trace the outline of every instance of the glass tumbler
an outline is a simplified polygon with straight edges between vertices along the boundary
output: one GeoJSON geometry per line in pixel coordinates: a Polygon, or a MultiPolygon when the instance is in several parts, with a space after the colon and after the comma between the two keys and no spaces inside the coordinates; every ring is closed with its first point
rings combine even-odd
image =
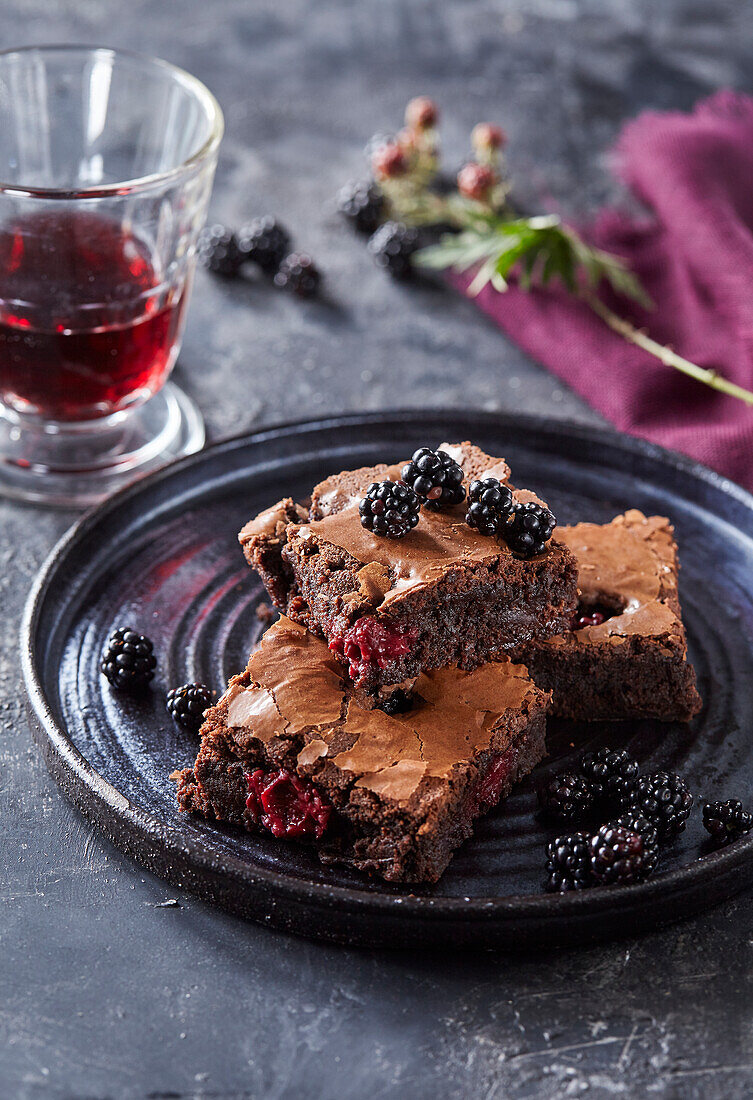
{"type": "Polygon", "coordinates": [[[0,495],[71,506],[95,503],[130,478],[204,445],[204,425],[195,404],[168,379],[179,350],[194,269],[197,237],[205,219],[224,122],[215,98],[197,79],[165,62],[119,51],[73,47],[33,47],[0,53],[0,495]]]}

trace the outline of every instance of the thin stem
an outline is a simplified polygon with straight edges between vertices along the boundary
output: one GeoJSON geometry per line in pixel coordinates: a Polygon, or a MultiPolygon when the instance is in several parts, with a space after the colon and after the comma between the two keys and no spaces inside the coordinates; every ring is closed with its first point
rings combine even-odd
{"type": "Polygon", "coordinates": [[[753,406],[753,392],[737,385],[712,370],[703,368],[679,355],[666,346],[659,343],[612,311],[593,295],[583,295],[584,300],[589,306],[613,331],[667,365],[717,390],[753,406]]]}

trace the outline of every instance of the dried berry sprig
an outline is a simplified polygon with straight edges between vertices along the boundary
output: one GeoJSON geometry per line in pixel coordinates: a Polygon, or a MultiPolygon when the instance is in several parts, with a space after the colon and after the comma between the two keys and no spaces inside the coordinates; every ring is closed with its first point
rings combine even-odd
{"type": "Polygon", "coordinates": [[[461,271],[478,268],[467,290],[472,297],[489,284],[500,294],[507,290],[509,277],[514,273],[523,290],[558,282],[581,300],[616,334],[666,365],[718,391],[753,405],[753,392],[731,382],[713,370],[703,368],[656,341],[645,332],[608,307],[595,293],[604,282],[616,293],[649,309],[653,305],[637,278],[619,257],[590,246],[556,215],[517,218],[508,207],[509,181],[503,167],[504,132],[489,123],[478,124],[472,133],[473,161],[460,170],[456,191],[441,195],[435,187],[439,166],[439,144],[436,128],[438,113],[434,104],[422,96],[420,101],[432,123],[424,130],[415,121],[421,112],[409,105],[406,129],[399,134],[388,156],[375,151],[373,166],[389,207],[389,218],[409,226],[444,226],[451,230],[438,243],[417,251],[411,259],[414,267],[461,271]],[[385,172],[382,165],[392,163],[396,169],[385,172]]]}

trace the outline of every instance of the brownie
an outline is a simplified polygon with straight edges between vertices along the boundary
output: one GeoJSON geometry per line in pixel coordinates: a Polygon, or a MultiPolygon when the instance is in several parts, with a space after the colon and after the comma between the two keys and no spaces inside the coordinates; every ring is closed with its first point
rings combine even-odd
{"type": "Polygon", "coordinates": [[[687,658],[687,645],[678,596],[678,559],[673,528],[666,517],[647,517],[639,510],[631,510],[604,525],[584,523],[558,529],[558,536],[577,557],[581,600],[575,622],[597,621],[568,631],[545,642],[532,641],[513,650],[514,656],[526,664],[537,684],[553,692],[553,712],[566,717],[581,719],[618,719],[648,717],[664,720],[689,721],[702,707],[693,669],[687,658]]]}
{"type": "Polygon", "coordinates": [[[545,756],[545,718],[550,696],[533,684],[525,669],[506,657],[472,671],[453,669],[434,670],[417,676],[411,708],[397,715],[358,707],[333,655],[321,639],[284,617],[267,631],[243,674],[234,677],[222,699],[206,713],[195,766],[177,773],[179,806],[214,820],[314,845],[323,861],[336,861],[391,881],[430,882],[438,880],[459,844],[471,835],[474,819],[494,806],[545,756]]]}
{"type": "MultiPolygon", "coordinates": [[[[374,466],[335,475],[314,487],[307,512],[287,499],[246,524],[239,537],[247,560],[258,570],[274,603],[284,614],[322,636],[347,665],[361,707],[377,706],[395,686],[409,682],[421,672],[446,667],[474,669],[514,644],[559,633],[569,625],[577,604],[577,570],[573,555],[558,538],[551,539],[544,552],[528,560],[517,559],[501,539],[484,537],[465,523],[465,504],[439,511],[422,510],[419,525],[402,540],[378,538],[361,526],[358,505],[371,482],[399,478],[402,466],[374,466]]],[[[442,446],[462,465],[467,482],[481,473],[509,484],[510,471],[504,459],[495,459],[469,443],[442,446]]],[[[514,494],[521,501],[538,500],[531,492],[515,489],[514,494]]]]}

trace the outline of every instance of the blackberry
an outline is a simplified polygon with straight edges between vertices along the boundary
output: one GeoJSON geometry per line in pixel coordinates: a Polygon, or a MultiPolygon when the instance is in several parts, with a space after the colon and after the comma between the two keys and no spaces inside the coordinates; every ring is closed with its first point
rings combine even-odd
{"type": "Polygon", "coordinates": [[[402,480],[411,487],[427,508],[437,510],[459,504],[465,499],[465,491],[462,486],[463,471],[460,465],[446,452],[441,450],[435,451],[427,447],[422,447],[414,452],[411,461],[404,466],[401,473],[402,480]]]}
{"type": "Polygon", "coordinates": [[[558,837],[547,846],[547,869],[546,891],[561,893],[584,888],[590,885],[590,835],[582,832],[558,837]]]}
{"type": "Polygon", "coordinates": [[[152,642],[147,638],[127,627],[114,630],[110,636],[101,656],[100,669],[112,686],[118,690],[133,691],[144,688],[153,678],[156,665],[152,642]]]}
{"type": "Polygon", "coordinates": [[[657,829],[653,823],[641,813],[627,812],[619,817],[611,824],[625,828],[640,835],[643,840],[646,875],[652,873],[655,867],[659,857],[660,848],[657,829]]]}
{"type": "Polygon", "coordinates": [[[412,709],[413,703],[413,697],[411,693],[401,688],[397,688],[390,693],[379,705],[379,709],[389,716],[393,716],[397,714],[405,713],[412,709]]]}
{"type": "Polygon", "coordinates": [[[337,196],[337,209],[351,224],[359,232],[371,235],[376,230],[380,223],[384,209],[385,201],[382,192],[373,181],[351,181],[341,188],[337,196]]]}
{"type": "Polygon", "coordinates": [[[507,544],[514,554],[521,558],[530,558],[543,552],[556,524],[555,518],[551,511],[534,502],[515,502],[512,518],[501,532],[507,544]]]}
{"type": "Polygon", "coordinates": [[[510,489],[495,478],[490,477],[482,479],[477,479],[471,482],[468,493],[469,506],[466,515],[466,523],[482,535],[489,536],[497,535],[504,524],[508,522],[514,511],[514,500],[510,489]]]}
{"type": "Polygon", "coordinates": [[[304,253],[292,253],[282,261],[274,279],[275,285],[282,289],[289,289],[300,297],[311,297],[316,293],[321,279],[321,275],[310,256],[304,253]]]}
{"type": "Polygon", "coordinates": [[[723,843],[737,839],[750,831],[753,826],[753,815],[742,808],[742,803],[736,799],[731,799],[724,802],[705,803],[703,807],[703,826],[717,842],[723,843]]]}
{"type": "Polygon", "coordinates": [[[648,876],[650,860],[646,854],[643,838],[640,833],[612,823],[601,826],[596,835],[590,838],[590,873],[595,883],[601,885],[619,884],[626,885],[641,881],[648,876]]]}
{"type": "Polygon", "coordinates": [[[593,809],[593,794],[586,780],[581,775],[565,772],[554,776],[539,792],[539,801],[546,816],[555,821],[582,824],[587,821],[593,809]]]}
{"type": "Polygon", "coordinates": [[[415,229],[393,221],[386,221],[370,238],[367,247],[377,266],[385,270],[393,277],[399,279],[408,278],[412,272],[411,257],[419,246],[418,235],[415,229]]]}
{"type": "Polygon", "coordinates": [[[167,696],[166,707],[172,718],[181,726],[197,733],[202,723],[204,711],[213,703],[213,693],[206,685],[199,683],[188,683],[181,686],[171,689],[167,696]]]}
{"type": "Polygon", "coordinates": [[[693,804],[693,796],[680,776],[674,773],[658,772],[639,777],[630,797],[629,809],[634,812],[639,812],[649,819],[657,828],[660,843],[667,843],[684,829],[693,804]]]}
{"type": "Polygon", "coordinates": [[[242,262],[250,261],[256,264],[266,273],[272,275],[279,269],[281,263],[291,244],[290,236],[286,229],[271,216],[262,216],[254,219],[239,230],[237,237],[238,249],[242,262]]]}
{"type": "Polygon", "coordinates": [[[359,505],[359,510],[362,526],[376,535],[393,539],[402,538],[419,523],[420,501],[413,489],[403,483],[386,480],[373,483],[359,505]]]}
{"type": "Polygon", "coordinates": [[[582,760],[580,770],[591,790],[595,803],[599,809],[619,812],[627,808],[639,774],[639,765],[625,750],[615,751],[603,748],[597,751],[585,754],[582,760]]]}
{"type": "Polygon", "coordinates": [[[226,277],[234,277],[238,275],[243,261],[243,256],[239,248],[237,237],[234,232],[219,223],[202,230],[199,236],[197,247],[197,256],[200,263],[211,272],[226,277]]]}

